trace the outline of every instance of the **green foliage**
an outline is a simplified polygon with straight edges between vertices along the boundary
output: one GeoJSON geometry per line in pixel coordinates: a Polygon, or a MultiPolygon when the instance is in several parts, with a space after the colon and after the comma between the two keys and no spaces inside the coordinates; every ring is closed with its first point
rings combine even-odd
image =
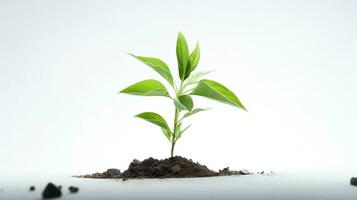
{"type": "Polygon", "coordinates": [[[189,61],[191,65],[190,68],[191,68],[191,72],[197,67],[200,57],[200,49],[198,41],[196,45],[196,46],[193,52],[190,54],[189,61]]]}
{"type": "Polygon", "coordinates": [[[163,133],[170,142],[171,142],[171,138],[172,134],[170,130],[171,129],[167,129],[161,128],[161,129],[163,133]]]}
{"type": "Polygon", "coordinates": [[[192,73],[184,82],[184,87],[191,85],[197,84],[202,77],[214,71],[203,71],[201,72],[192,73]]]}
{"type": "Polygon", "coordinates": [[[176,45],[176,52],[178,64],[179,76],[181,80],[182,80],[186,79],[189,75],[191,71],[191,67],[189,63],[189,50],[187,42],[184,36],[181,32],[179,32],[176,45]]]}
{"type": "Polygon", "coordinates": [[[132,54],[128,54],[136,58],[144,63],[149,66],[156,71],[173,86],[174,84],[172,75],[169,68],[166,63],[165,63],[161,60],[156,58],[148,57],[136,56],[132,54]]]}
{"type": "Polygon", "coordinates": [[[175,139],[175,141],[176,141],[181,138],[182,134],[189,128],[192,126],[190,125],[187,126],[187,127],[182,130],[181,131],[181,127],[180,125],[180,130],[177,135],[175,139]]]}
{"type": "Polygon", "coordinates": [[[158,114],[153,112],[144,112],[142,113],[141,113],[137,115],[136,116],[136,117],[141,118],[148,121],[161,127],[161,128],[168,129],[169,129],[168,125],[164,118],[158,114]]]}
{"type": "Polygon", "coordinates": [[[120,91],[122,93],[144,96],[160,96],[169,97],[173,102],[175,110],[173,125],[171,130],[169,126],[164,118],[159,114],[152,112],[146,112],[136,115],[136,117],[143,119],[160,127],[164,135],[171,143],[171,156],[173,156],[174,148],[177,140],[181,138],[183,133],[188,130],[191,125],[182,128],[184,119],[208,109],[200,108],[194,108],[194,105],[192,97],[194,95],[208,98],[246,110],[245,108],[236,95],[230,90],[218,82],[201,78],[212,71],[207,71],[192,73],[197,67],[200,59],[200,47],[198,41],[195,48],[190,54],[187,42],[183,34],[179,32],[176,45],[176,53],[178,65],[178,69],[180,82],[178,88],[175,83],[169,68],[168,65],[158,58],[130,55],[134,57],[150,67],[160,74],[164,79],[168,81],[174,92],[175,96],[171,97],[168,91],[162,83],[156,80],[150,79],[138,82],[120,91]]]}
{"type": "Polygon", "coordinates": [[[241,108],[245,110],[246,110],[236,95],[227,88],[221,84],[215,81],[204,79],[205,80],[201,80],[191,93],[191,95],[197,95],[205,97],[222,102],[228,104],[241,108]]]}
{"type": "Polygon", "coordinates": [[[130,86],[120,91],[120,93],[125,93],[134,95],[147,96],[165,96],[169,97],[169,94],[167,90],[164,85],[160,82],[156,80],[150,79],[142,81],[141,81],[130,86]]]}
{"type": "Polygon", "coordinates": [[[191,111],[193,108],[193,101],[191,97],[192,96],[187,95],[184,95],[177,97],[174,101],[175,106],[180,110],[186,110],[191,111]]]}
{"type": "Polygon", "coordinates": [[[209,110],[208,108],[205,109],[201,108],[197,108],[193,110],[184,114],[182,118],[182,121],[185,117],[186,118],[197,113],[204,111],[209,110]]]}

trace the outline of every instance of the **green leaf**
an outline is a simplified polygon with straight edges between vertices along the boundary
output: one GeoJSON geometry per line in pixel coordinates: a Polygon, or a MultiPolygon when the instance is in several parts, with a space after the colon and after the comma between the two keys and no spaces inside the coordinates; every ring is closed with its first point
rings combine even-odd
{"type": "Polygon", "coordinates": [[[173,86],[174,84],[172,75],[169,68],[166,63],[165,63],[161,60],[157,58],[150,57],[136,56],[132,54],[128,54],[136,58],[145,64],[149,66],[157,72],[173,86]]]}
{"type": "MultiPolygon", "coordinates": [[[[181,131],[182,122],[178,122],[178,123],[176,127],[176,134],[179,134],[181,131]]],[[[176,136],[177,138],[177,135],[176,136]]]]}
{"type": "Polygon", "coordinates": [[[193,102],[192,98],[188,95],[184,95],[180,96],[178,98],[174,99],[174,103],[177,109],[178,108],[180,110],[187,110],[191,111],[193,108],[193,102]]]}
{"type": "Polygon", "coordinates": [[[185,106],[177,99],[179,98],[174,98],[176,99],[173,99],[175,107],[180,110],[187,110],[185,106]]]}
{"type": "Polygon", "coordinates": [[[181,80],[184,80],[186,75],[187,75],[186,72],[187,64],[189,60],[189,50],[187,42],[184,36],[180,31],[178,34],[178,36],[176,46],[176,53],[178,62],[179,76],[181,80]]]}
{"type": "Polygon", "coordinates": [[[140,118],[141,118],[154,124],[159,126],[164,129],[169,130],[170,130],[167,123],[163,117],[156,113],[152,112],[144,112],[134,116],[140,118]]]}
{"type": "Polygon", "coordinates": [[[190,55],[189,59],[191,68],[191,72],[197,67],[200,57],[200,48],[199,43],[198,41],[194,50],[190,55]]]}
{"type": "Polygon", "coordinates": [[[190,76],[191,70],[191,65],[190,60],[188,60],[187,65],[185,71],[185,73],[184,80],[188,78],[190,76]]]}
{"type": "Polygon", "coordinates": [[[161,128],[161,129],[163,133],[170,142],[171,142],[171,135],[172,135],[171,131],[167,129],[161,128]]]}
{"type": "Polygon", "coordinates": [[[164,85],[160,82],[156,80],[150,79],[142,81],[141,81],[130,86],[120,91],[119,93],[125,93],[134,95],[149,96],[165,96],[169,97],[169,94],[167,90],[164,85]]]}
{"type": "Polygon", "coordinates": [[[182,130],[179,131],[177,137],[176,135],[175,141],[177,141],[180,137],[181,139],[182,134],[189,128],[191,127],[191,124],[189,125],[181,131],[182,130]]]}
{"type": "Polygon", "coordinates": [[[191,97],[192,96],[186,95],[181,95],[183,96],[179,96],[178,99],[182,105],[183,104],[186,108],[187,110],[191,111],[193,108],[193,101],[191,97]]]}
{"type": "Polygon", "coordinates": [[[245,108],[236,95],[231,91],[220,83],[211,80],[203,79],[205,80],[201,80],[191,93],[191,95],[197,95],[201,96],[215,100],[220,101],[220,102],[235,106],[242,109],[246,110],[245,108]]]}
{"type": "Polygon", "coordinates": [[[186,86],[198,83],[199,79],[208,74],[214,71],[212,71],[212,70],[210,71],[205,71],[197,72],[192,74],[186,79],[184,83],[185,85],[186,86]]]}
{"type": "Polygon", "coordinates": [[[200,108],[195,108],[197,109],[193,109],[192,111],[185,113],[182,119],[186,118],[190,116],[200,112],[203,111],[209,110],[209,108],[204,108],[206,109],[200,108]]]}
{"type": "Polygon", "coordinates": [[[191,127],[191,124],[189,125],[181,131],[181,134],[185,132],[187,129],[191,127]]]}
{"type": "Polygon", "coordinates": [[[178,122],[178,124],[176,126],[175,132],[175,136],[174,140],[177,141],[178,137],[180,137],[181,131],[182,122],[178,122]]]}

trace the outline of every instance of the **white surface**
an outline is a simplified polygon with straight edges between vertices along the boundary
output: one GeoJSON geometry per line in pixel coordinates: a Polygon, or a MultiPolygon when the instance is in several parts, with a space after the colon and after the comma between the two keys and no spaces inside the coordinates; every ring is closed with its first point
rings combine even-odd
{"type": "Polygon", "coordinates": [[[356,152],[357,130],[355,119],[357,112],[356,77],[357,56],[357,1],[351,1],[188,1],[16,1],[1,0],[0,8],[0,174],[19,173],[80,174],[115,167],[124,169],[133,158],[143,159],[151,156],[159,158],[167,157],[169,153],[169,144],[158,128],[131,116],[144,111],[155,111],[172,120],[174,106],[166,99],[116,95],[117,91],[137,81],[148,78],[155,78],[164,82],[158,74],[125,53],[129,52],[140,55],[159,57],[168,63],[176,75],[175,43],[178,30],[186,35],[192,49],[196,40],[200,40],[202,51],[201,61],[197,70],[217,70],[208,77],[223,83],[237,94],[248,109],[248,113],[235,108],[199,98],[195,98],[196,105],[215,108],[192,118],[192,127],[177,144],[176,154],[191,158],[215,169],[229,166],[235,169],[245,168],[253,170],[282,170],[291,171],[309,169],[357,172],[356,152]]]}
{"type": "Polygon", "coordinates": [[[158,179],[148,180],[130,180],[125,182],[116,180],[95,180],[91,179],[59,178],[23,178],[20,185],[17,180],[12,184],[8,182],[1,185],[4,189],[0,194],[0,199],[5,199],[9,200],[20,199],[24,200],[31,199],[40,199],[42,190],[45,186],[48,180],[52,180],[56,185],[62,185],[63,189],[63,195],[61,199],[151,199],[173,199],[178,200],[185,199],[190,200],[205,199],[239,199],[254,200],[258,199],[271,200],[334,200],[338,199],[349,200],[354,200],[357,196],[357,187],[349,186],[349,177],[341,175],[316,175],[299,174],[301,175],[283,174],[285,175],[263,176],[254,175],[250,176],[228,177],[200,178],[190,179],[168,179],[162,180],[158,179]],[[75,194],[70,194],[67,188],[72,185],[80,187],[79,193],[75,194]],[[36,192],[30,192],[28,190],[31,184],[36,186],[36,192]]]}

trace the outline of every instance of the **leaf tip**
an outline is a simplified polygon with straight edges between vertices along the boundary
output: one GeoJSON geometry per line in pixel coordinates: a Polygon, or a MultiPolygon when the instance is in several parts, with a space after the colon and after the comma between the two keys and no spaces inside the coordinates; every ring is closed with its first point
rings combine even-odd
{"type": "Polygon", "coordinates": [[[245,108],[245,105],[244,107],[241,103],[240,105],[235,105],[239,108],[240,108],[245,111],[248,112],[247,108],[245,108]]]}
{"type": "Polygon", "coordinates": [[[180,30],[178,33],[178,39],[184,39],[182,40],[186,41],[186,39],[184,35],[180,30]]]}
{"type": "Polygon", "coordinates": [[[140,118],[143,113],[140,113],[135,115],[132,117],[140,118]]]}
{"type": "Polygon", "coordinates": [[[125,92],[125,89],[123,89],[119,91],[118,90],[117,94],[120,94],[125,92]]]}
{"type": "Polygon", "coordinates": [[[127,54],[133,57],[137,57],[135,55],[129,52],[127,52],[127,54]]]}

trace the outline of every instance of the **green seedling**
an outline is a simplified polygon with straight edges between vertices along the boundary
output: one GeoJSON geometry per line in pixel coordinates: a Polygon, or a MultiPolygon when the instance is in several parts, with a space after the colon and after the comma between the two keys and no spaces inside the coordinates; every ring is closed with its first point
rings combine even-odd
{"type": "Polygon", "coordinates": [[[179,81],[177,86],[167,64],[158,58],[138,56],[131,54],[130,55],[147,65],[157,72],[167,81],[174,91],[174,96],[171,97],[166,87],[159,81],[152,79],[144,80],[134,84],[120,91],[120,93],[123,93],[142,96],[162,96],[172,100],[175,109],[174,116],[174,120],[172,130],[164,118],[160,115],[154,112],[144,112],[135,116],[141,118],[158,126],[161,128],[162,132],[171,143],[171,148],[170,155],[173,157],[176,142],[181,138],[183,134],[190,126],[190,124],[183,129],[183,121],[191,116],[207,109],[203,108],[195,108],[193,101],[192,96],[201,96],[234,106],[246,110],[246,109],[235,94],[223,85],[215,81],[201,78],[209,73],[209,71],[191,73],[196,69],[200,59],[200,47],[198,41],[194,50],[190,53],[186,39],[182,33],[178,33],[176,48],[176,54],[178,63],[179,81]]]}

